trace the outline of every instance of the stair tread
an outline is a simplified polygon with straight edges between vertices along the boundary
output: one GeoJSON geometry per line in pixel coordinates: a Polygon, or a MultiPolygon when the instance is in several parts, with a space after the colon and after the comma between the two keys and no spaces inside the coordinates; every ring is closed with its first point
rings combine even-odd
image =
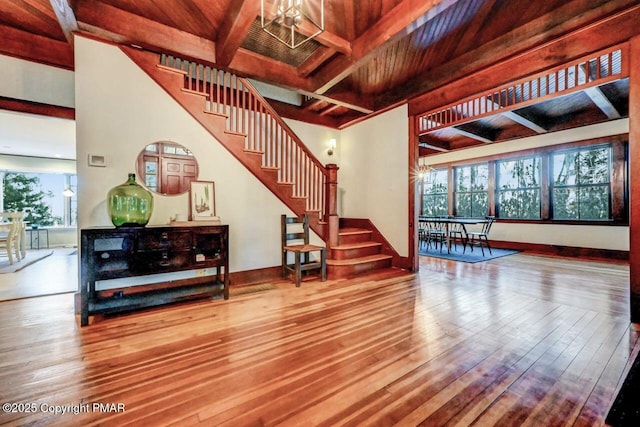
{"type": "Polygon", "coordinates": [[[341,260],[327,259],[327,265],[350,265],[359,264],[376,261],[390,259],[394,258],[390,255],[380,254],[374,254],[376,255],[371,255],[363,257],[341,260]]]}
{"type": "Polygon", "coordinates": [[[342,244],[335,246],[332,247],[333,250],[343,250],[360,248],[376,246],[381,246],[382,244],[378,242],[372,241],[366,241],[364,242],[359,242],[342,244]]]}

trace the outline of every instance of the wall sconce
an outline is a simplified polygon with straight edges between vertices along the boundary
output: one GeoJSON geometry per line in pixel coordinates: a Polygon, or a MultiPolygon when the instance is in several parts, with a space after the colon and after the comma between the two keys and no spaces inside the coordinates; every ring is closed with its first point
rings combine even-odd
{"type": "Polygon", "coordinates": [[[336,149],[337,142],[335,138],[331,138],[329,141],[329,147],[327,151],[328,156],[332,156],[334,153],[335,147],[336,149]]]}

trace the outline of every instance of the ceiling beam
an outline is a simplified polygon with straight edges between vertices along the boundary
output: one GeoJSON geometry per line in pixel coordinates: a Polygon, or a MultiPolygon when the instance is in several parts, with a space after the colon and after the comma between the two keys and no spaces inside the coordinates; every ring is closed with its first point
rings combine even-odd
{"type": "Polygon", "coordinates": [[[355,40],[353,44],[353,51],[351,55],[338,58],[326,66],[319,74],[319,84],[315,92],[321,94],[325,93],[349,75],[356,69],[364,64],[376,55],[377,51],[400,38],[409,34],[457,2],[459,0],[404,0],[386,14],[372,27],[355,40]]]}
{"type": "Polygon", "coordinates": [[[64,119],[75,120],[75,109],[73,108],[35,102],[5,97],[0,96],[0,109],[44,116],[60,118],[64,119]]]}
{"type": "Polygon", "coordinates": [[[116,43],[138,45],[150,50],[175,54],[186,59],[196,59],[215,64],[216,57],[215,53],[216,49],[215,43],[211,40],[194,35],[156,22],[125,11],[102,2],[91,2],[77,0],[75,12],[79,28],[101,38],[105,38],[116,43]]]}
{"type": "Polygon", "coordinates": [[[590,87],[585,89],[584,92],[601,111],[606,115],[608,119],[618,119],[622,117],[620,113],[611,102],[604,94],[599,87],[590,87]]]}
{"type": "Polygon", "coordinates": [[[446,128],[456,133],[469,138],[485,143],[493,143],[494,141],[490,139],[484,137],[468,131],[460,129],[455,126],[450,126],[452,127],[446,128]]]}
{"type": "Polygon", "coordinates": [[[10,27],[0,25],[0,53],[10,56],[72,70],[74,66],[73,50],[67,42],[63,41],[54,40],[47,37],[37,35],[10,27]]]}
{"type": "Polygon", "coordinates": [[[429,138],[430,139],[423,139],[421,136],[418,146],[424,148],[429,148],[429,149],[441,152],[449,152],[450,150],[449,144],[447,142],[433,139],[429,138]]]}
{"type": "Polygon", "coordinates": [[[222,27],[221,27],[216,41],[217,53],[216,63],[223,67],[227,67],[231,62],[236,52],[240,47],[256,17],[259,13],[259,2],[252,0],[233,0],[229,7],[228,18],[224,20],[222,27]]]}
{"type": "Polygon", "coordinates": [[[548,130],[534,122],[524,117],[513,111],[498,111],[499,113],[513,121],[534,131],[540,134],[548,132],[548,130]]]}
{"type": "Polygon", "coordinates": [[[339,122],[335,119],[329,116],[324,116],[311,112],[290,104],[275,100],[269,98],[269,103],[276,111],[280,116],[291,119],[324,126],[335,129],[338,129],[339,122]]]}
{"type": "Polygon", "coordinates": [[[69,5],[67,0],[50,0],[51,5],[67,41],[73,47],[73,33],[78,31],[78,24],[74,13],[69,5]]]}
{"type": "Polygon", "coordinates": [[[625,41],[631,36],[640,32],[640,27],[635,23],[640,21],[640,7],[635,0],[600,0],[598,5],[591,5],[589,10],[576,9],[579,2],[570,2],[552,12],[532,21],[527,24],[453,60],[429,71],[428,76],[423,75],[395,91],[390,91],[386,102],[415,98],[409,103],[409,114],[418,114],[438,108],[477,93],[497,87],[509,82],[564,63],[585,55],[585,45],[596,51],[625,41]],[[452,76],[467,75],[453,81],[452,76]],[[603,14],[607,17],[596,21],[603,14]],[[574,16],[567,21],[567,16],[574,16]],[[414,98],[416,93],[422,94],[414,98]]]}
{"type": "Polygon", "coordinates": [[[334,49],[321,46],[313,52],[298,68],[298,75],[302,77],[308,77],[312,73],[319,67],[336,53],[334,49]]]}

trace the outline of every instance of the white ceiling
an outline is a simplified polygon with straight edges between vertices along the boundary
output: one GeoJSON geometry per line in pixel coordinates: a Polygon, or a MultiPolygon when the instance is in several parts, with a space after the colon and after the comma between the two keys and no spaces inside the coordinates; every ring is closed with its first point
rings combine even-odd
{"type": "Polygon", "coordinates": [[[17,155],[35,157],[70,159],[76,160],[76,125],[74,120],[62,119],[28,114],[4,110],[0,110],[0,154],[17,155]]]}

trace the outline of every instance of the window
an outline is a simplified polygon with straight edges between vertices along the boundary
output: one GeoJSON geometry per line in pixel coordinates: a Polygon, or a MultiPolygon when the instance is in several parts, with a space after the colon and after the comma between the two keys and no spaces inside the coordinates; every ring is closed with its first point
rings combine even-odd
{"type": "Polygon", "coordinates": [[[427,216],[444,216],[448,215],[448,169],[437,169],[424,174],[422,179],[423,187],[422,210],[422,215],[427,216]]]}
{"type": "Polygon", "coordinates": [[[557,152],[552,155],[552,165],[553,171],[551,187],[553,219],[566,220],[606,220],[611,218],[610,200],[611,196],[611,150],[610,146],[600,146],[592,148],[561,152],[557,152]]]}
{"type": "Polygon", "coordinates": [[[541,183],[540,157],[531,157],[512,160],[507,160],[498,162],[498,187],[497,191],[498,207],[497,211],[500,218],[521,219],[541,219],[541,192],[540,181],[541,183]]]}
{"type": "Polygon", "coordinates": [[[77,226],[77,175],[71,174],[13,172],[4,172],[2,178],[2,203],[1,210],[25,212],[25,221],[31,224],[37,224],[43,226],[77,226]],[[74,193],[67,197],[62,193],[68,188],[74,193]]]}
{"type": "Polygon", "coordinates": [[[488,215],[488,177],[489,169],[487,163],[474,165],[457,167],[454,169],[455,177],[455,192],[454,196],[455,202],[455,215],[461,217],[482,217],[488,215]]]}

